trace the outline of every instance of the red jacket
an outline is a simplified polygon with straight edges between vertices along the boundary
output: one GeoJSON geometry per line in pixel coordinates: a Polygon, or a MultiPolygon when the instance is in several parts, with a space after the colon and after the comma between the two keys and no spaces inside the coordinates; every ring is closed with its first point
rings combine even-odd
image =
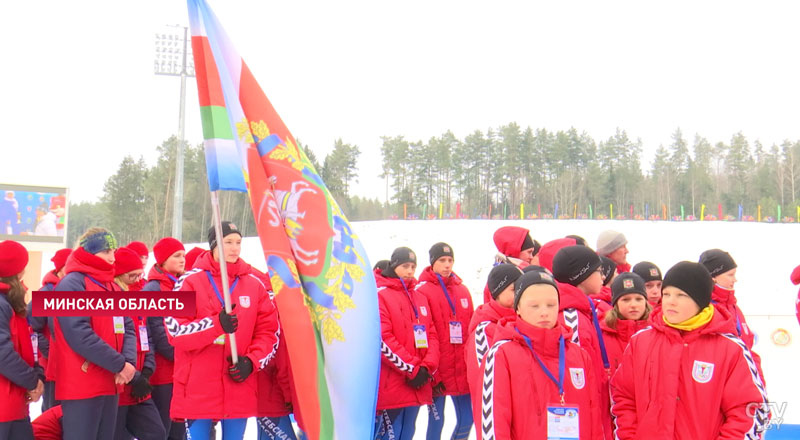
{"type": "Polygon", "coordinates": [[[61,421],[63,414],[61,405],[57,405],[44,412],[38,417],[32,421],[34,440],[62,440],[63,432],[61,421]]]}
{"type": "Polygon", "coordinates": [[[618,439],[678,440],[759,438],[768,416],[758,405],[767,405],[767,396],[748,348],[735,334],[735,320],[722,308],[717,308],[710,323],[693,331],[681,331],[665,325],[661,313],[652,316],[652,329],[643,331],[632,337],[619,368],[612,379],[613,413],[616,417],[616,434],[618,439]]]}
{"type": "MultiPolygon", "coordinates": [[[[153,341],[151,349],[154,353],[155,359],[155,371],[149,380],[152,385],[161,385],[173,383],[174,358],[174,348],[170,345],[163,322],[163,317],[154,317],[147,317],[148,326],[148,330],[153,341]]],[[[172,291],[177,280],[174,276],[166,273],[160,268],[155,265],[152,266],[148,275],[148,282],[142,291],[172,291]]]]}
{"type": "Polygon", "coordinates": [[[557,252],[561,249],[568,246],[576,245],[576,240],[571,238],[562,238],[549,241],[543,245],[539,253],[539,265],[552,272],[553,268],[553,260],[557,252]]]}
{"type": "Polygon", "coordinates": [[[765,383],[760,356],[752,350],[755,339],[755,335],[746,323],[745,317],[741,310],[738,306],[734,290],[726,289],[716,284],[712,293],[712,302],[716,308],[724,308],[733,319],[735,323],[735,329],[734,334],[744,341],[751,353],[758,367],[763,382],[765,383]]]}
{"type": "MultiPolygon", "coordinates": [[[[130,338],[134,338],[132,324],[128,334],[127,321],[125,333],[115,333],[113,316],[94,316],[92,317],[59,317],[54,320],[53,341],[47,374],[49,380],[55,380],[56,400],[85,399],[106,395],[115,395],[117,391],[113,375],[123,370],[126,360],[122,353],[126,337],[131,345],[130,338]]],[[[96,256],[78,248],[70,254],[65,266],[65,275],[56,286],[55,291],[109,291],[118,294],[121,290],[113,281],[113,266],[96,256]]]]}
{"type": "Polygon", "coordinates": [[[377,409],[382,410],[432,404],[432,390],[430,382],[416,390],[407,384],[407,380],[414,378],[422,366],[426,367],[431,375],[435,375],[439,362],[439,343],[429,304],[423,294],[415,290],[416,279],[405,281],[405,288],[399,278],[387,278],[377,274],[376,282],[378,289],[378,294],[382,339],[381,349],[382,357],[377,409]],[[425,325],[428,348],[416,348],[414,329],[414,325],[425,325]]]}
{"type": "Polygon", "coordinates": [[[616,270],[617,274],[621,274],[625,272],[630,272],[631,270],[631,266],[628,262],[623,264],[619,264],[616,266],[616,270]]]}
{"type": "Polygon", "coordinates": [[[30,330],[24,315],[20,315],[15,312],[6,296],[9,289],[8,284],[0,283],[0,342],[0,357],[2,361],[0,368],[0,416],[0,422],[8,422],[28,418],[28,412],[27,391],[33,389],[37,386],[39,378],[38,374],[34,368],[34,356],[30,330]]]}
{"type": "Polygon", "coordinates": [[[223,306],[209,280],[209,274],[222,295],[219,266],[210,253],[203,253],[195,263],[194,269],[183,276],[175,286],[175,290],[196,292],[196,316],[191,318],[166,317],[164,321],[170,342],[175,348],[174,386],[171,413],[172,419],[222,419],[252,417],[257,414],[257,371],[264,368],[274,357],[278,347],[279,325],[276,310],[263,283],[251,273],[251,267],[240,258],[236,263],[227,263],[230,284],[237,283],[231,293],[231,302],[236,305],[234,312],[238,318],[238,329],[235,334],[239,356],[247,356],[253,364],[254,372],[242,383],[235,383],[228,374],[230,347],[228,340],[219,322],[219,314],[223,306]]]}
{"type": "Polygon", "coordinates": [[[595,304],[598,315],[602,315],[609,310],[613,308],[611,304],[612,300],[612,294],[611,290],[609,286],[603,286],[600,292],[596,294],[590,296],[595,304]]]}
{"type": "MultiPolygon", "coordinates": [[[[605,437],[609,440],[611,439],[611,423],[609,409],[609,398],[608,381],[610,374],[610,370],[606,370],[603,360],[601,345],[602,331],[598,332],[593,320],[592,305],[596,307],[595,302],[576,287],[568,284],[558,283],[560,303],[559,321],[571,330],[571,341],[577,344],[590,355],[594,369],[598,405],[603,405],[605,409],[601,409],[601,415],[604,425],[607,429],[605,437]]],[[[596,313],[599,325],[601,311],[597,309],[596,313]]]]}
{"type": "Polygon", "coordinates": [[[436,273],[428,266],[420,275],[416,290],[425,296],[430,306],[434,324],[439,341],[439,366],[433,384],[443,382],[445,387],[444,395],[461,395],[469,393],[464,351],[470,321],[474,313],[470,292],[459,277],[454,273],[446,279],[441,278],[447,291],[444,292],[436,273]],[[461,343],[451,343],[450,334],[450,322],[456,322],[460,323],[461,337],[461,343]]]}
{"type": "Polygon", "coordinates": [[[284,335],[282,332],[275,359],[257,374],[258,398],[257,417],[283,417],[293,412],[293,394],[292,377],[284,335]]]}
{"type": "Polygon", "coordinates": [[[495,342],[494,335],[499,322],[503,320],[516,320],[516,313],[513,309],[500,306],[500,304],[493,300],[478,307],[472,317],[469,327],[469,334],[466,340],[465,359],[469,390],[473,398],[480,393],[482,381],[482,371],[480,365],[487,352],[495,342]]]}
{"type": "Polygon", "coordinates": [[[604,319],[600,319],[600,323],[603,333],[603,337],[610,364],[610,370],[612,374],[617,370],[622,359],[623,354],[628,345],[630,338],[637,332],[651,325],[648,320],[618,320],[615,329],[609,328],[604,319]]]}
{"type": "Polygon", "coordinates": [[[603,431],[598,425],[600,418],[594,373],[589,355],[579,347],[568,342],[568,330],[559,324],[553,329],[537,328],[517,319],[497,328],[496,337],[497,341],[484,359],[482,394],[478,399],[473,399],[473,411],[478,431],[477,439],[536,440],[547,440],[547,407],[560,402],[559,389],[543,370],[535,358],[523,335],[529,338],[533,349],[552,375],[559,377],[559,339],[564,338],[565,368],[563,385],[565,406],[579,406],[580,440],[603,440],[603,431]]]}

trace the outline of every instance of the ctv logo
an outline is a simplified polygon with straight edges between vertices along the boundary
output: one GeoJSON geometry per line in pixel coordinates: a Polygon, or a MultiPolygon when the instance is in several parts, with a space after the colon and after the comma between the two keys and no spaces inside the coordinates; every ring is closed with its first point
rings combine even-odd
{"type": "Polygon", "coordinates": [[[771,414],[771,418],[768,422],[766,429],[779,429],[782,423],[788,406],[788,402],[768,402],[764,404],[754,403],[747,404],[746,409],[746,414],[750,417],[754,417],[756,412],[760,409],[765,409],[771,414]]]}

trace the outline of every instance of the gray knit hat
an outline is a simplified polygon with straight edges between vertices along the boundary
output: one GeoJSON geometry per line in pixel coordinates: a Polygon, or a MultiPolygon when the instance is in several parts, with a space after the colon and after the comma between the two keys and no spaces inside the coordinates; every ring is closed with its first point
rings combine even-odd
{"type": "Polygon", "coordinates": [[[622,233],[611,230],[607,230],[602,232],[601,232],[597,240],[597,251],[598,255],[604,256],[608,255],[628,243],[627,239],[622,233]]]}

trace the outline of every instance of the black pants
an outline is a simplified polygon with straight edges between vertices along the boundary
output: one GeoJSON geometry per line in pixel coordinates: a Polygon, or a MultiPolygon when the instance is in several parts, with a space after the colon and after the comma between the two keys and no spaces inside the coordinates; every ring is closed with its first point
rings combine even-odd
{"type": "Polygon", "coordinates": [[[44,412],[53,407],[61,403],[55,400],[55,382],[51,381],[46,381],[44,384],[44,392],[42,398],[42,407],[41,411],[44,412]]]}
{"type": "Polygon", "coordinates": [[[0,440],[34,440],[33,433],[30,419],[27,416],[26,418],[8,422],[0,422],[0,440]]]}
{"type": "Polygon", "coordinates": [[[186,429],[184,423],[172,422],[170,415],[171,402],[173,391],[173,384],[164,384],[162,385],[154,385],[151,393],[151,397],[160,415],[162,423],[168,435],[168,440],[184,440],[186,435],[186,429]]]}
{"type": "Polygon", "coordinates": [[[63,415],[62,422],[63,432],[63,440],[106,440],[113,439],[115,429],[118,401],[118,395],[114,394],[86,399],[74,400],[61,400],[63,415]]]}
{"type": "Polygon", "coordinates": [[[114,440],[130,440],[135,437],[139,440],[166,440],[167,437],[166,432],[161,422],[159,413],[151,398],[134,405],[118,406],[116,425],[114,440]]]}

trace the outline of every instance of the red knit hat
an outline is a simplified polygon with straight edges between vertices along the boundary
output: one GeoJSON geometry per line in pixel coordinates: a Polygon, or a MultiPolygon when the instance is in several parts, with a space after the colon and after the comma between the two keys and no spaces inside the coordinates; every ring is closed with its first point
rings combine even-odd
{"type": "Polygon", "coordinates": [[[23,271],[27,265],[29,258],[26,248],[18,242],[9,240],[0,242],[0,277],[9,277],[17,275],[23,271]]]}
{"type": "Polygon", "coordinates": [[[170,256],[179,251],[184,251],[185,249],[183,244],[178,240],[171,237],[165,237],[160,240],[154,245],[153,250],[156,261],[157,264],[162,265],[170,256]]]}
{"type": "Polygon", "coordinates": [[[185,258],[185,270],[187,271],[193,268],[194,264],[196,260],[205,250],[199,247],[195,247],[187,252],[185,258]]]}
{"type": "Polygon", "coordinates": [[[144,269],[140,258],[136,252],[127,247],[122,247],[115,251],[114,275],[117,276],[139,269],[144,269]]]}
{"type": "Polygon", "coordinates": [[[64,248],[56,252],[54,256],[51,260],[54,264],[56,272],[60,271],[65,265],[68,257],[71,255],[72,250],[68,248],[64,248]]]}
{"type": "Polygon", "coordinates": [[[146,257],[149,255],[149,251],[147,247],[143,242],[138,241],[134,241],[125,246],[135,252],[138,256],[142,257],[146,257]]]}

